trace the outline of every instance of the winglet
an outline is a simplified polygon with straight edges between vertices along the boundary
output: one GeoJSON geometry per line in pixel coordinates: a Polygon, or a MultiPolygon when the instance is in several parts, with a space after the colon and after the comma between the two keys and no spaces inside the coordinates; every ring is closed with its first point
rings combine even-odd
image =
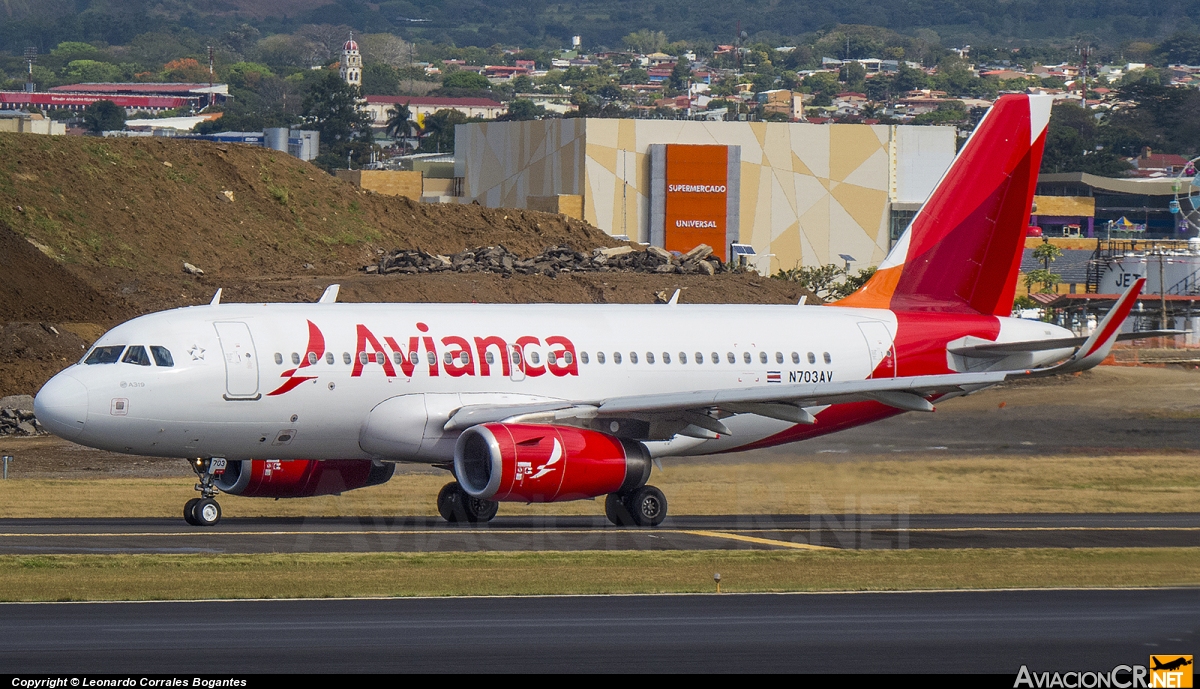
{"type": "Polygon", "coordinates": [[[212,306],[220,305],[222,293],[222,288],[218,288],[209,304],[212,306]]]}
{"type": "Polygon", "coordinates": [[[322,295],[317,302],[322,304],[335,303],[337,299],[340,288],[340,284],[332,284],[326,288],[322,295]]]}
{"type": "Polygon", "coordinates": [[[681,291],[680,289],[676,289],[671,297],[667,303],[670,305],[677,305],[678,301],[681,291]]]}
{"type": "Polygon", "coordinates": [[[1097,365],[1107,357],[1117,339],[1121,326],[1133,308],[1146,282],[1146,278],[1142,277],[1136,280],[1121,296],[1113,307],[1102,320],[1092,334],[1067,361],[1044,371],[1058,373],[1077,371],[1088,369],[1097,365]]]}

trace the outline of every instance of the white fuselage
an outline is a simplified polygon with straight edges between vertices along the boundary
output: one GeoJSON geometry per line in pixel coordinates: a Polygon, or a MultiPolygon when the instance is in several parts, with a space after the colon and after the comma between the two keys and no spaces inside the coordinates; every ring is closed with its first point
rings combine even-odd
{"type": "MultiPolygon", "coordinates": [[[[81,444],[131,454],[239,459],[376,459],[447,462],[457,433],[442,433],[441,426],[452,411],[467,404],[517,404],[551,400],[592,401],[636,395],[864,379],[872,375],[896,335],[897,319],[891,311],[818,306],[654,305],[331,304],[229,304],[184,308],[140,317],[112,329],[94,347],[166,347],[174,365],[126,363],[77,364],[57,375],[39,394],[39,416],[52,432],[81,444]],[[367,452],[359,441],[367,420],[378,404],[409,395],[428,418],[388,419],[398,432],[417,436],[394,452],[367,452]]],[[[735,449],[785,431],[791,423],[745,414],[724,420],[733,435],[707,440],[680,436],[647,443],[655,454],[704,454],[735,449]]],[[[1000,341],[1063,337],[1065,330],[1044,324],[1001,318],[1000,341]]],[[[1051,360],[1062,352],[1047,352],[1038,360],[1051,360]]]]}

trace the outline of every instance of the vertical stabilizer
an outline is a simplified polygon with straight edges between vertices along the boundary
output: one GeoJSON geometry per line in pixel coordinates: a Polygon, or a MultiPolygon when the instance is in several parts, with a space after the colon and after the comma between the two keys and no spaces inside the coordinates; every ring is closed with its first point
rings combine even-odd
{"type": "Polygon", "coordinates": [[[875,274],[862,288],[836,304],[840,306],[890,308],[895,310],[969,312],[1006,316],[1010,314],[1050,114],[1051,96],[1004,95],[994,103],[923,206],[875,274]]]}

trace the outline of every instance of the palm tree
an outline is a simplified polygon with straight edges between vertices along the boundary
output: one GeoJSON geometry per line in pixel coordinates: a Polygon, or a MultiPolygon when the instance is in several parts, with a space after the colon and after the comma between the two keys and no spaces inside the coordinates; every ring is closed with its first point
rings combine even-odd
{"type": "Polygon", "coordinates": [[[402,138],[407,146],[407,141],[411,134],[417,129],[416,125],[411,119],[411,113],[407,103],[396,106],[389,110],[389,118],[386,123],[385,128],[386,133],[394,138],[402,138]]]}

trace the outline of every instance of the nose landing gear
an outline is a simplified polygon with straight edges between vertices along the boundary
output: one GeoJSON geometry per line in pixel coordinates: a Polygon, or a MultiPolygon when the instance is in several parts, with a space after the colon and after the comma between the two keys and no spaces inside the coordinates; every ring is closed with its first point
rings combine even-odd
{"type": "Polygon", "coordinates": [[[218,491],[214,483],[216,476],[223,472],[226,466],[226,460],[222,458],[190,460],[189,464],[196,473],[200,481],[195,485],[195,489],[201,493],[201,497],[188,500],[184,508],[184,519],[190,526],[212,526],[218,523],[221,517],[221,507],[214,498],[218,491]]]}

